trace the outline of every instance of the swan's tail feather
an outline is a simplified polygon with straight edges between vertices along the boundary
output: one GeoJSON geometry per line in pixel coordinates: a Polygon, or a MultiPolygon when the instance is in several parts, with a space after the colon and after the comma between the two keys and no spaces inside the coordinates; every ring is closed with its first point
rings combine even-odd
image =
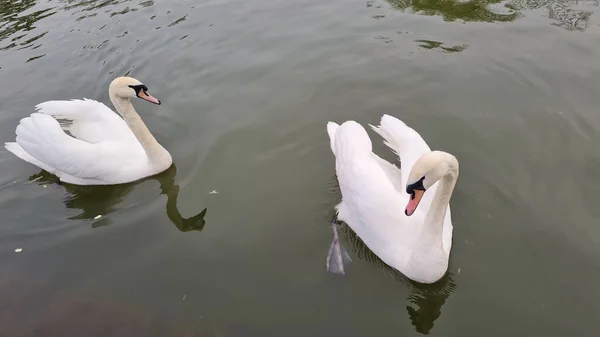
{"type": "Polygon", "coordinates": [[[352,261],[352,260],[346,250],[340,245],[336,222],[332,222],[333,234],[333,240],[328,252],[326,263],[327,269],[330,273],[345,275],[345,269],[352,261]]]}
{"type": "Polygon", "coordinates": [[[336,132],[339,127],[339,125],[333,122],[328,122],[327,125],[327,130],[330,140],[330,145],[331,149],[335,156],[335,136],[336,132]]]}
{"type": "MultiPolygon", "coordinates": [[[[68,137],[61,129],[56,121],[53,117],[39,113],[32,113],[30,116],[22,119],[16,129],[16,142],[23,151],[36,160],[34,164],[52,173],[56,174],[56,170],[51,168],[57,165],[56,160],[63,160],[63,157],[54,155],[48,151],[49,144],[55,143],[62,137],[68,137]]],[[[24,160],[31,162],[25,158],[24,160]]]]}
{"type": "Polygon", "coordinates": [[[25,151],[17,142],[5,142],[5,148],[19,158],[36,166],[48,172],[53,174],[55,173],[53,169],[38,160],[25,151]]]}

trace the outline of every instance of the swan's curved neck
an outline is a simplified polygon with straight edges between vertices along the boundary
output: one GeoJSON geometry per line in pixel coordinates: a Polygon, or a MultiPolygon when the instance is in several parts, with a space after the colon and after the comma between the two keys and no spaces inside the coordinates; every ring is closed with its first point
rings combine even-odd
{"type": "Polygon", "coordinates": [[[110,99],[117,110],[121,115],[133,133],[144,149],[151,162],[157,165],[165,165],[170,166],[171,162],[170,155],[158,142],[151,133],[139,115],[135,110],[130,100],[116,97],[111,94],[110,99]]]}
{"type": "Polygon", "coordinates": [[[443,244],[442,238],[443,230],[443,225],[448,205],[456,183],[458,175],[458,163],[455,159],[448,162],[448,169],[445,175],[439,180],[439,184],[427,214],[424,221],[424,227],[422,233],[427,237],[421,238],[425,241],[428,241],[441,248],[443,244]]]}

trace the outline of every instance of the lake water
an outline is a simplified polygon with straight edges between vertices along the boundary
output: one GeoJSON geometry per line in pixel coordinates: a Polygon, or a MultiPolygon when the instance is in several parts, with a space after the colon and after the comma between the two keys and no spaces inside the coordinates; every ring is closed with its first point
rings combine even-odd
{"type": "MultiPolygon", "coordinates": [[[[174,168],[158,176],[130,185],[86,188],[57,184],[55,178],[1,149],[0,157],[0,336],[379,336],[595,336],[600,326],[600,206],[600,15],[597,1],[513,0],[504,3],[412,0],[251,1],[3,0],[0,5],[0,141],[13,141],[16,124],[40,102],[52,99],[92,98],[110,105],[107,86],[114,77],[128,74],[141,80],[164,105],[133,102],[154,135],[174,156],[174,168]],[[454,243],[448,276],[433,286],[418,285],[382,266],[347,228],[340,234],[354,261],[343,278],[326,272],[325,259],[332,235],[329,223],[337,200],[334,165],[325,126],[327,121],[353,120],[376,124],[384,112],[400,118],[420,132],[432,148],[452,152],[460,161],[461,173],[452,201],[454,243]]],[[[371,131],[375,151],[390,161],[395,157],[371,131]]]]}

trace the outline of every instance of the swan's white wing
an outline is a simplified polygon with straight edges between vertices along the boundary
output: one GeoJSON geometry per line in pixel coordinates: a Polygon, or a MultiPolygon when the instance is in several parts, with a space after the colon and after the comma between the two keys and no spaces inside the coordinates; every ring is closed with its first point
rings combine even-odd
{"type": "MultiPolygon", "coordinates": [[[[377,161],[386,174],[388,179],[390,180],[396,189],[400,192],[404,191],[402,183],[402,177],[400,169],[395,165],[381,158],[374,153],[371,153],[375,161],[377,161]]],[[[335,134],[339,127],[339,125],[333,122],[327,122],[327,129],[330,140],[330,147],[335,156],[335,134]]]]}
{"type": "Polygon", "coordinates": [[[106,142],[93,144],[71,137],[63,132],[57,120],[50,116],[38,113],[34,113],[27,117],[22,119],[16,130],[16,143],[31,157],[44,164],[41,167],[60,177],[62,181],[76,183],[84,182],[102,184],[106,178],[118,173],[119,168],[128,169],[127,163],[144,160],[143,149],[139,156],[135,146],[128,147],[125,143],[122,147],[117,147],[115,142],[106,142]]]}
{"type": "Polygon", "coordinates": [[[331,150],[335,156],[335,136],[337,129],[338,131],[339,125],[336,123],[332,122],[328,122],[327,125],[327,129],[328,135],[330,139],[330,144],[331,150]]]}
{"type": "Polygon", "coordinates": [[[104,104],[94,100],[86,99],[81,100],[72,100],[68,101],[64,100],[49,101],[41,103],[36,106],[36,110],[41,114],[48,115],[60,120],[68,120],[67,123],[61,121],[61,127],[76,138],[86,142],[95,144],[107,140],[121,140],[125,139],[130,140],[135,137],[123,119],[104,104]]]}
{"type": "Polygon", "coordinates": [[[400,120],[394,117],[387,115],[383,115],[379,126],[370,125],[372,129],[385,139],[384,144],[391,148],[399,157],[401,162],[402,176],[402,186],[406,185],[410,171],[414,164],[423,154],[431,151],[429,147],[420,134],[400,120]]]}

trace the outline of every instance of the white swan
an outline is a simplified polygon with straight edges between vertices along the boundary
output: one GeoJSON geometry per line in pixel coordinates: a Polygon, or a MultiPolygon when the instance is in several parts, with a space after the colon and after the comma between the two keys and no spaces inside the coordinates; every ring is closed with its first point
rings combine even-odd
{"type": "Polygon", "coordinates": [[[157,142],[131,104],[130,99],[135,96],[160,106],[160,101],[148,94],[148,88],[138,80],[130,77],[118,77],[112,81],[109,87],[109,98],[123,119],[105,105],[93,100],[49,101],[36,105],[37,112],[21,120],[16,130],[16,142],[5,142],[5,147],[16,156],[57,176],[64,182],[79,185],[105,185],[126,183],[157,174],[169,168],[172,163],[172,156],[157,142]],[[58,120],[67,120],[68,122],[59,124],[58,120]],[[72,135],[66,134],[63,129],[72,135]]]}
{"type": "MultiPolygon", "coordinates": [[[[384,114],[378,127],[370,126],[385,139],[385,144],[398,154],[401,161],[402,170],[373,153],[371,140],[363,127],[354,121],[347,121],[340,126],[332,122],[326,124],[332,150],[335,156],[336,171],[343,201],[336,207],[338,218],[348,224],[361,239],[383,262],[396,269],[412,280],[422,283],[433,283],[443,277],[447,270],[452,241],[452,227],[449,203],[459,172],[458,160],[449,153],[431,150],[419,134],[400,120],[384,114]],[[400,209],[406,204],[405,210],[400,209]]],[[[337,269],[344,262],[337,260],[337,269]]]]}

